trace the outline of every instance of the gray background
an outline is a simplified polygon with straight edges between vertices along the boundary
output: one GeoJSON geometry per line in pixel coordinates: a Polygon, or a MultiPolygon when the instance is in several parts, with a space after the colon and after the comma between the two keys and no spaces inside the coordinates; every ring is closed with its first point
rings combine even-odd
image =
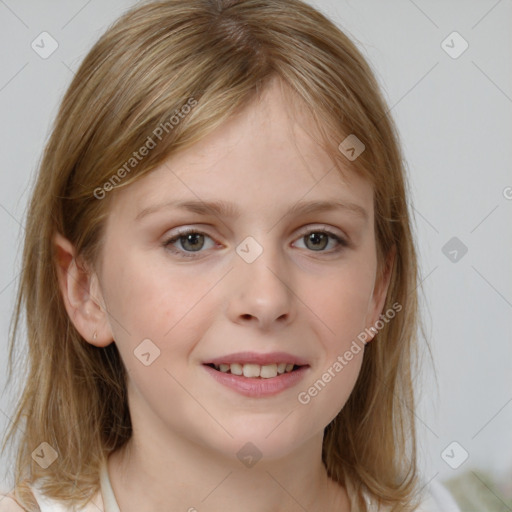
{"type": "MultiPolygon", "coordinates": [[[[512,342],[512,228],[512,136],[512,1],[349,0],[312,1],[354,39],[374,68],[400,131],[410,178],[423,286],[422,309],[435,359],[439,385],[437,393],[432,370],[427,364],[422,386],[423,394],[417,413],[420,436],[420,457],[425,479],[446,480],[468,471],[475,487],[481,485],[475,471],[494,471],[498,478],[512,480],[512,342]],[[450,57],[441,44],[455,30],[469,43],[468,49],[457,58],[450,57]],[[457,237],[457,261],[450,261],[452,247],[443,248],[452,237],[457,237]],[[455,470],[450,467],[462,458],[466,450],[469,458],[455,470]],[[467,247],[467,253],[461,257],[461,244],[467,247]],[[458,444],[445,450],[455,440],[458,444]]],[[[20,246],[26,203],[45,141],[63,94],[84,55],[112,21],[135,2],[127,0],[45,0],[0,0],[0,142],[1,148],[0,197],[0,226],[3,242],[0,247],[0,386],[4,381],[7,358],[7,335],[20,266],[20,246]],[[51,34],[59,46],[51,56],[44,60],[30,46],[44,30],[51,34]]],[[[12,396],[2,396],[0,403],[0,429],[5,430],[12,412],[12,396]]],[[[461,42],[452,36],[447,41],[452,53],[462,49],[461,42]]],[[[0,458],[0,470],[10,472],[10,462],[0,458]]]]}

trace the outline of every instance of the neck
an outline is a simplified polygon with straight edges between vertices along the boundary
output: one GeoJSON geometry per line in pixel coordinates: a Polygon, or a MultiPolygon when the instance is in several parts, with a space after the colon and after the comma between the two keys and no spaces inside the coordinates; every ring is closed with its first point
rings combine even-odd
{"type": "Polygon", "coordinates": [[[272,460],[261,459],[251,467],[247,467],[236,458],[228,458],[192,442],[186,438],[172,437],[162,446],[142,436],[137,436],[134,430],[134,435],[124,447],[111,455],[107,465],[112,487],[120,509],[124,512],[144,510],[160,511],[181,510],[185,512],[230,511],[239,510],[241,506],[247,512],[291,512],[306,510],[310,512],[331,511],[350,512],[346,490],[329,478],[321,460],[321,436],[316,437],[293,453],[281,458],[272,460]]]}

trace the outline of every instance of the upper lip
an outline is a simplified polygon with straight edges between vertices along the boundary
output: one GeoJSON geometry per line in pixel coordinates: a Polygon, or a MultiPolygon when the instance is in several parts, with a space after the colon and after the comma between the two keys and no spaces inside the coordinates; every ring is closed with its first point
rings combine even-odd
{"type": "Polygon", "coordinates": [[[298,366],[308,365],[307,361],[300,357],[284,352],[261,353],[251,352],[238,352],[210,359],[204,362],[204,364],[230,364],[234,363],[247,364],[252,364],[265,365],[275,363],[292,363],[298,366]]]}

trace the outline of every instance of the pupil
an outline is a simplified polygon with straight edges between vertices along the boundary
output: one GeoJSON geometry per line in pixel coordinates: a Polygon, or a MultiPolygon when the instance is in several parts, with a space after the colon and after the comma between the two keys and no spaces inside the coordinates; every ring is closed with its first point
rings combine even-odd
{"type": "Polygon", "coordinates": [[[182,237],[182,243],[184,239],[184,243],[183,245],[185,249],[186,247],[191,241],[193,245],[188,247],[188,249],[192,250],[193,251],[201,249],[202,245],[203,244],[197,245],[198,238],[204,236],[200,234],[187,234],[182,237]]]}
{"type": "Polygon", "coordinates": [[[325,234],[321,233],[312,233],[307,237],[309,242],[313,242],[313,248],[318,248],[319,246],[319,241],[320,243],[321,249],[325,248],[327,244],[323,243],[322,245],[322,238],[325,243],[327,241],[327,237],[325,234]]]}

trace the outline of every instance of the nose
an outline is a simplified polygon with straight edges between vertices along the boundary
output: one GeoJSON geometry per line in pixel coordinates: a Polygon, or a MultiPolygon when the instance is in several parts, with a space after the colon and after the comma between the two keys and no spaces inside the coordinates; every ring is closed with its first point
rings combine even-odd
{"type": "Polygon", "coordinates": [[[235,255],[234,268],[230,273],[232,290],[229,294],[228,315],[231,321],[243,325],[253,325],[261,330],[270,330],[283,327],[291,322],[295,315],[294,305],[296,304],[291,278],[291,273],[283,257],[276,252],[266,247],[256,260],[249,263],[237,254],[235,255]]]}

